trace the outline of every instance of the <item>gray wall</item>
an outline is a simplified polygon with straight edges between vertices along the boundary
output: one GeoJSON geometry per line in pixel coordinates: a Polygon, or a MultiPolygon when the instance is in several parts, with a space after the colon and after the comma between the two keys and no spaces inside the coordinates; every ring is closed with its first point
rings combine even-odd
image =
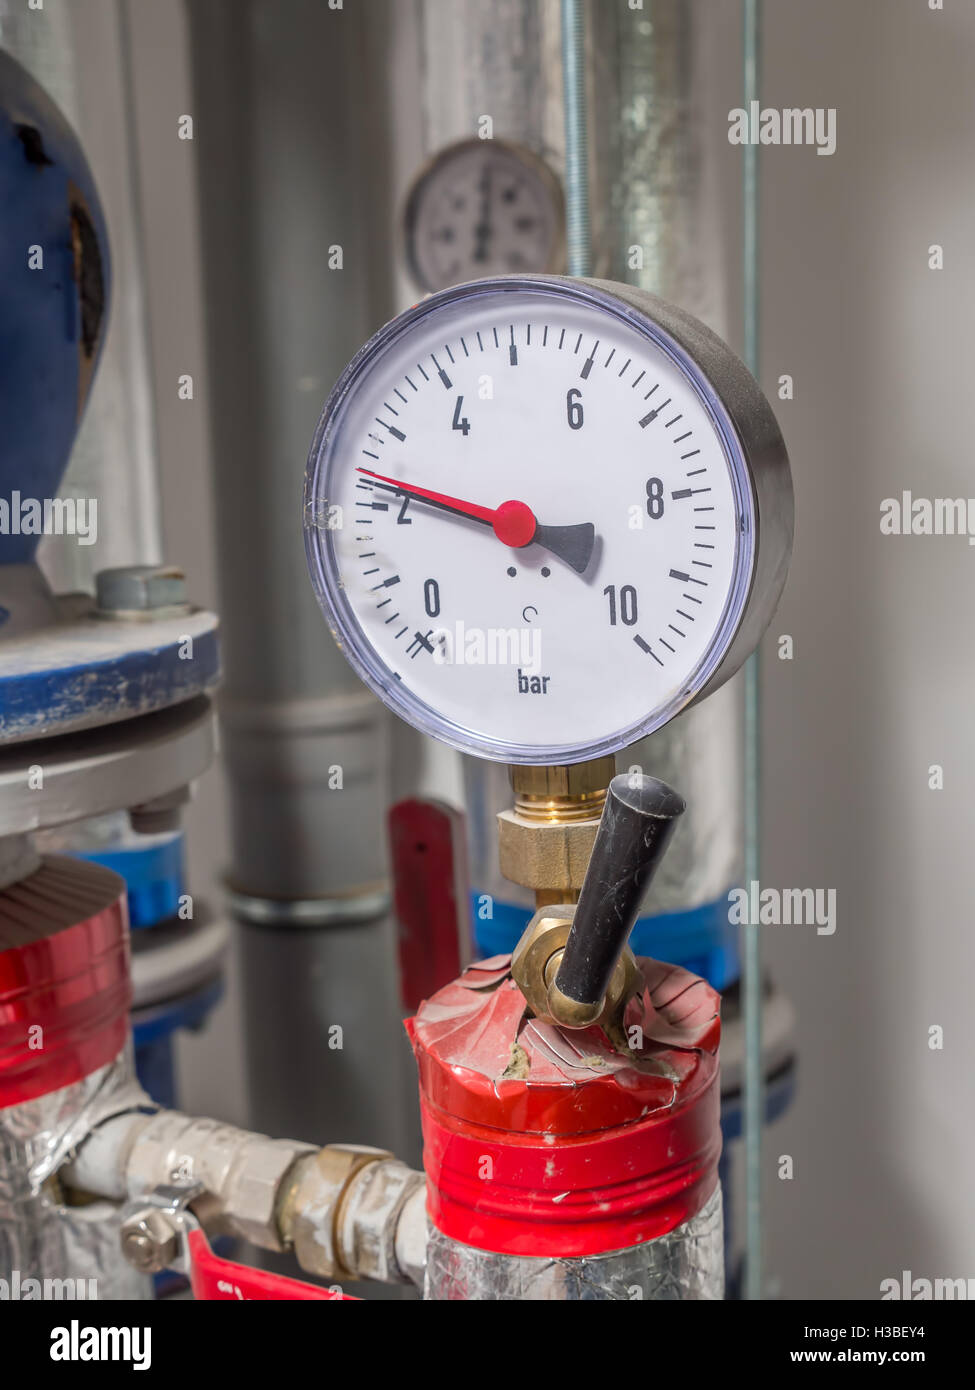
{"type": "MultiPolygon", "coordinates": [[[[975,310],[973,212],[975,6],[949,5],[942,14],[915,0],[766,0],[765,105],[837,107],[838,150],[826,159],[808,148],[767,148],[763,154],[763,381],[771,395],[780,373],[794,376],[796,397],[778,408],[796,471],[798,528],[792,577],[765,651],[764,881],[779,887],[836,888],[839,920],[835,935],[818,937],[811,928],[768,928],[766,957],[799,1010],[800,1084],[796,1105],[767,1139],[769,1275],[781,1297],[878,1297],[880,1280],[906,1269],[931,1277],[975,1276],[975,1193],[970,1182],[973,1118],[969,829],[975,739],[970,713],[975,664],[969,633],[975,556],[963,538],[882,537],[879,502],[905,488],[928,497],[968,495],[973,465],[965,429],[971,394],[967,325],[975,310]],[[795,660],[776,659],[777,635],[794,637],[795,660]],[[931,243],[945,246],[945,270],[926,268],[931,243]],[[944,791],[928,790],[928,767],[944,766],[944,791]],[[795,1159],[791,1182],[775,1176],[781,1153],[795,1159]],[[928,1048],[930,1026],[944,1027],[944,1050],[928,1048]]],[[[221,512],[208,490],[202,302],[190,146],[175,139],[176,117],[191,108],[180,0],[130,4],[166,554],[187,567],[198,599],[215,603],[212,534],[221,512]],[[175,378],[189,370],[199,383],[194,404],[177,402],[175,378]]],[[[238,1119],[245,1109],[234,989],[206,1035],[182,1047],[184,1098],[188,1107],[238,1119]]],[[[219,771],[204,779],[189,821],[193,888],[213,892],[226,852],[219,771]]],[[[720,129],[713,132],[733,187],[741,158],[720,129]]],[[[725,23],[733,0],[713,0],[725,23]]]]}
{"type": "Polygon", "coordinates": [[[839,925],[832,938],[781,927],[768,953],[800,1010],[801,1088],[797,1107],[771,1140],[768,1190],[772,1262],[788,1295],[876,1297],[880,1280],[908,1269],[930,1278],[975,1275],[975,1191],[971,1183],[975,1017],[970,1005],[975,653],[970,639],[975,553],[962,537],[884,536],[879,529],[880,502],[907,489],[929,498],[975,495],[969,431],[972,359],[969,327],[975,308],[972,63],[975,56],[975,6],[948,4],[942,14],[914,1],[773,0],[767,7],[765,103],[837,107],[838,151],[826,159],[806,149],[770,149],[764,161],[764,373],[767,387],[784,371],[796,376],[796,400],[779,409],[796,475],[798,528],[792,576],[773,631],[795,636],[796,658],[785,664],[766,651],[766,876],[777,885],[836,887],[839,925]],[[796,1178],[780,1183],[770,1162],[780,1152],[796,1156],[796,1178]],[[945,270],[928,270],[928,246],[944,245],[945,270]],[[928,790],[928,767],[944,767],[944,791],[928,790]],[[928,1028],[944,1028],[944,1050],[929,1049],[928,1028]]]}

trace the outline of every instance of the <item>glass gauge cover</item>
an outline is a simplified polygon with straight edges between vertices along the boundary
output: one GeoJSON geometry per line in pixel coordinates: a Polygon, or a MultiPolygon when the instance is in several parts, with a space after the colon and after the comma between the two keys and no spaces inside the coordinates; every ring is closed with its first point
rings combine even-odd
{"type": "Polygon", "coordinates": [[[357,673],[398,715],[462,751],[513,763],[567,763],[617,751],[659,727],[733,674],[756,644],[775,607],[787,570],[792,534],[792,490],[785,448],[770,406],[740,361],[702,324],[639,290],[602,282],[536,276],[478,280],[432,297],[383,327],[352,361],[326,404],[310,454],[304,501],[306,547],[313,583],[334,635],[357,673]]]}

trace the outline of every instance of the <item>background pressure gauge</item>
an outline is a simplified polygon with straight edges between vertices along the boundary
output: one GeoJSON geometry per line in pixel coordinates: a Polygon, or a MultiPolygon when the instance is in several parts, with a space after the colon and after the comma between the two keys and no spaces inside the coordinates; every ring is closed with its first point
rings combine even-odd
{"type": "Polygon", "coordinates": [[[306,548],[315,589],[335,636],[362,679],[402,718],[460,750],[511,763],[567,763],[615,752],[655,729],[729,677],[753,649],[771,616],[786,576],[792,536],[792,489],[784,444],[768,402],[740,361],[703,324],[639,290],[602,282],[539,276],[482,280],[433,296],[382,328],[352,361],[326,404],[312,448],[305,491],[306,548]]]}
{"type": "Polygon", "coordinates": [[[404,209],[404,250],[408,271],[418,287],[429,293],[470,279],[503,273],[564,270],[565,246],[564,202],[560,182],[545,163],[528,149],[502,140],[473,138],[444,148],[425,166],[412,185],[404,209]]]}

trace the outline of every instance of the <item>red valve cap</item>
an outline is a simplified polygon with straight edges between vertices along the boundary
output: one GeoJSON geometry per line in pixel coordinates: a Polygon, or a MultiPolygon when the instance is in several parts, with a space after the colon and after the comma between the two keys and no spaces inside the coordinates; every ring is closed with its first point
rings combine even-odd
{"type": "Polygon", "coordinates": [[[631,1056],[615,1052],[600,1029],[568,1030],[526,1016],[526,1003],[509,973],[509,956],[479,962],[428,1000],[407,1023],[418,1064],[429,1216],[445,1235],[483,1250],[533,1256],[584,1256],[636,1245],[668,1233],[701,1210],[715,1190],[721,1144],[718,1083],[719,997],[707,982],[680,968],[648,960],[638,961],[646,986],[628,1005],[625,1020],[631,1056]]]}

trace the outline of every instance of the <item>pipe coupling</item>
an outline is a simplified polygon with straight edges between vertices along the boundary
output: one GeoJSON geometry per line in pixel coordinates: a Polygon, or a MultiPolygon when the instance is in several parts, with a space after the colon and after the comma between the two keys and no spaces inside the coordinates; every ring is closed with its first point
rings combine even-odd
{"type": "Polygon", "coordinates": [[[335,1144],[299,1161],[281,1208],[281,1234],[291,1242],[298,1262],[306,1272],[330,1279],[364,1278],[387,1282],[406,1282],[413,1276],[410,1268],[403,1268],[397,1257],[397,1232],[400,1216],[411,1195],[424,1184],[423,1175],[414,1171],[385,1151],[364,1146],[335,1144]]]}

